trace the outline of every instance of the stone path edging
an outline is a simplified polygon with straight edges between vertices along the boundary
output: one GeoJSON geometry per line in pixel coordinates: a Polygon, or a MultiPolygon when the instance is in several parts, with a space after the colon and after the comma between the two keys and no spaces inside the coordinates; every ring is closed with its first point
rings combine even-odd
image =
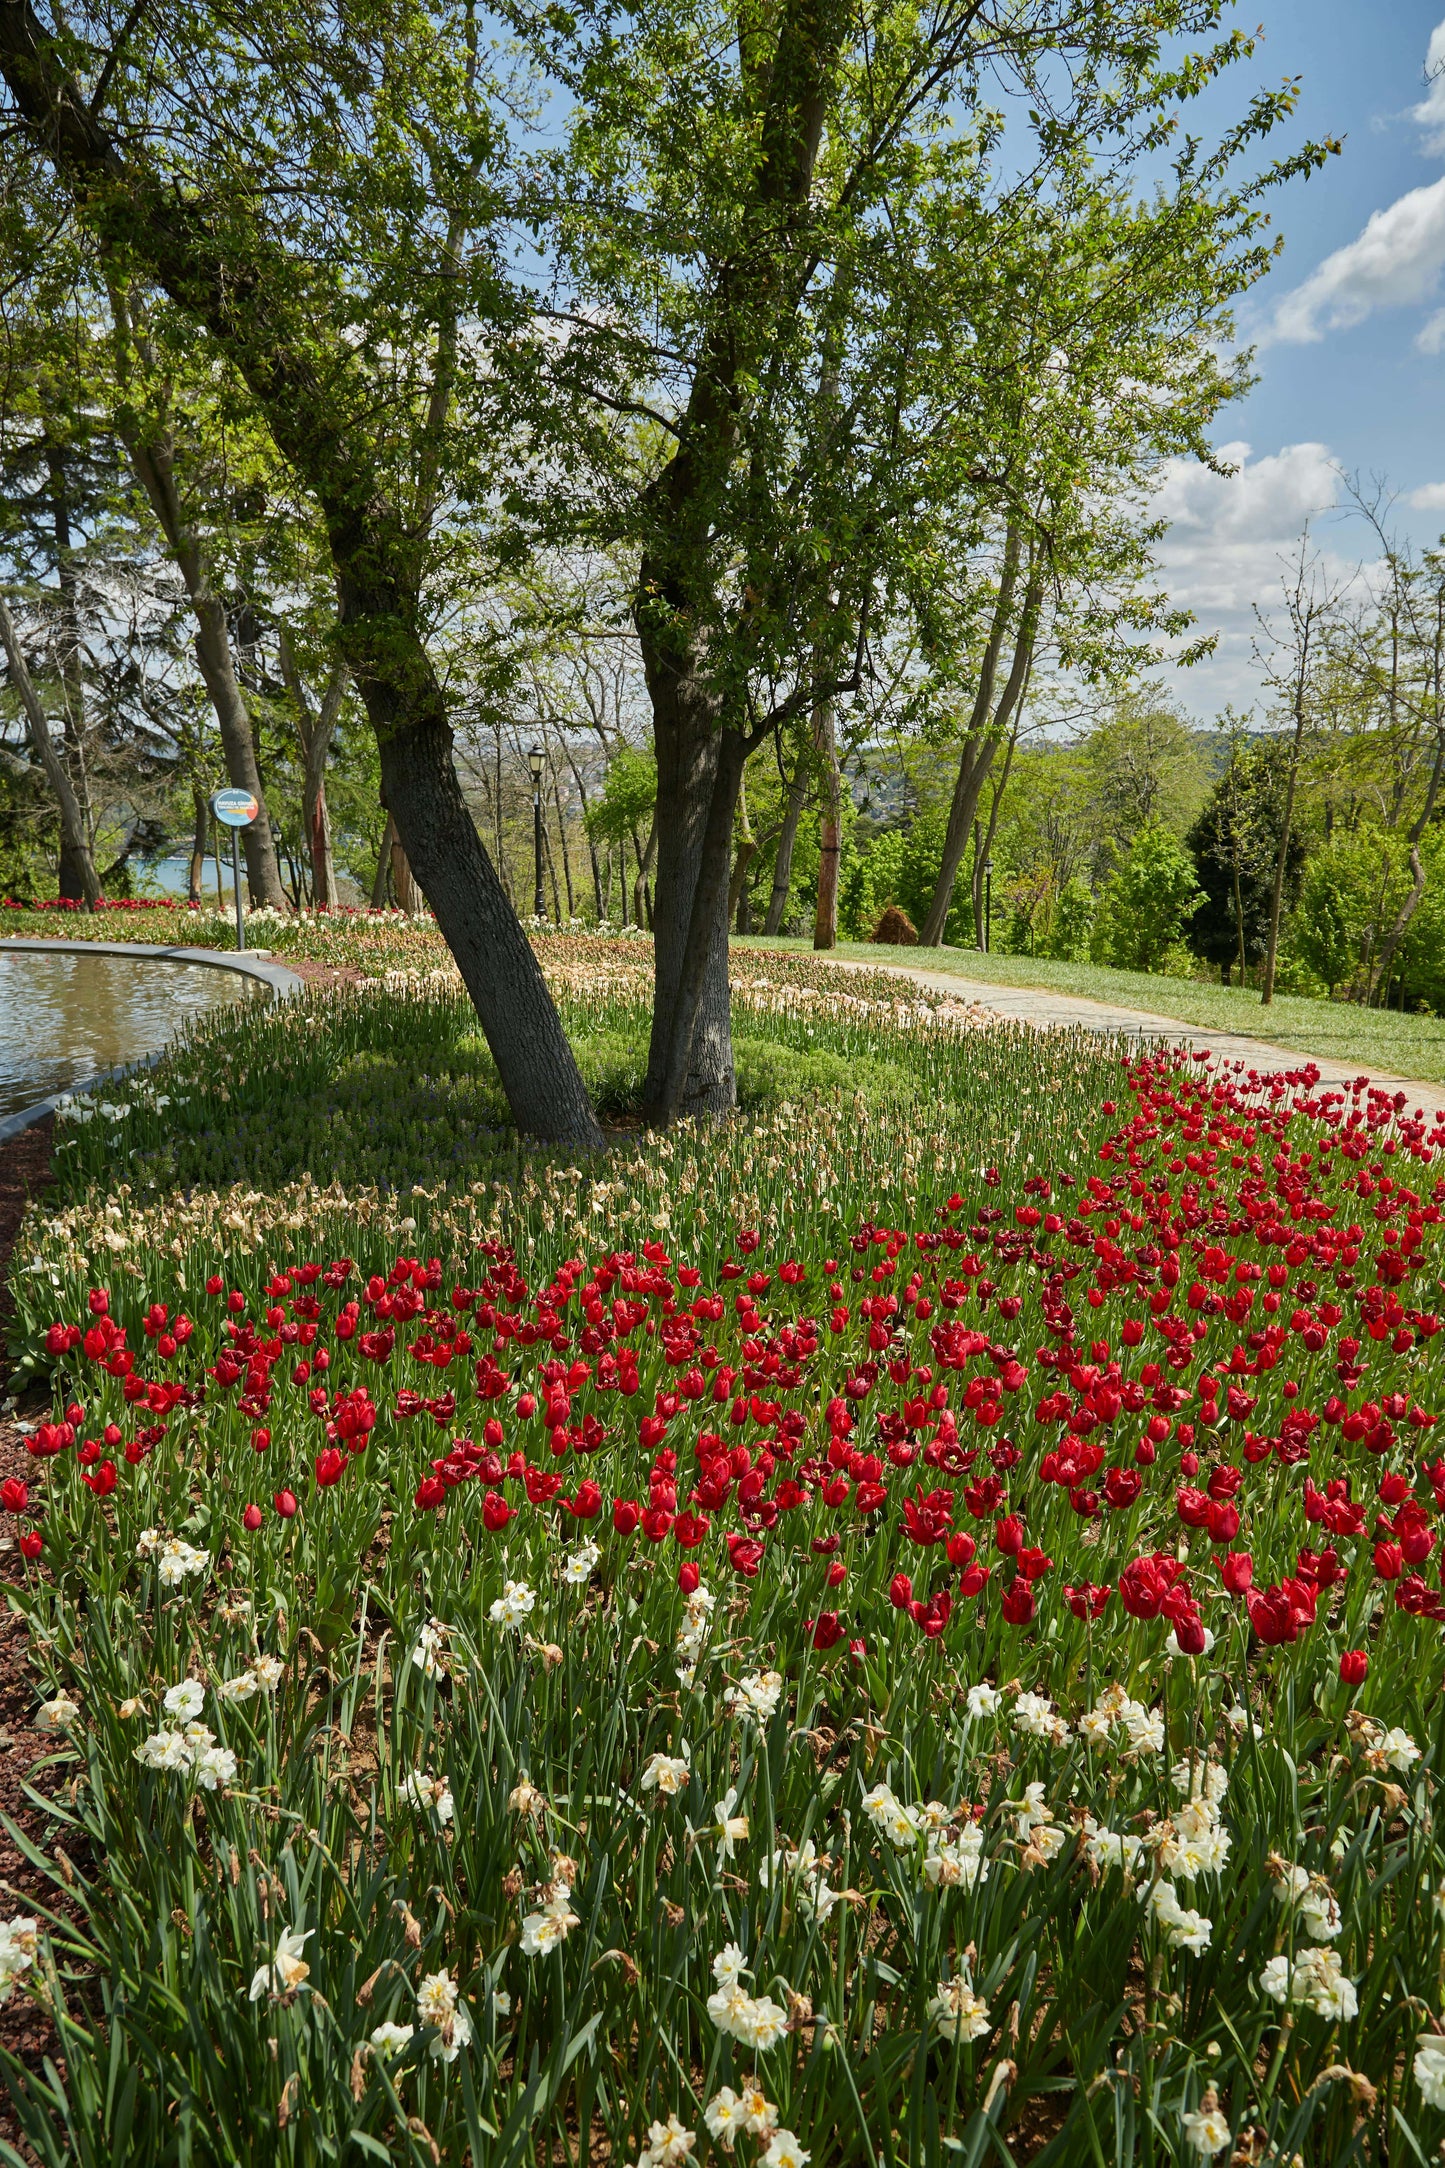
{"type": "MultiPolygon", "coordinates": [[[[48,953],[83,956],[98,955],[149,959],[178,964],[206,966],[249,977],[267,985],[276,999],[289,999],[300,993],[304,982],[297,974],[259,955],[140,943],[77,941],[48,938],[0,938],[0,954],[48,953]]],[[[0,1120],[0,1145],[52,1114],[59,1099],[86,1092],[154,1064],[161,1058],[164,1048],[129,1063],[103,1070],[0,1120]]]]}
{"type": "Polygon", "coordinates": [[[949,972],[932,972],[919,967],[828,956],[826,960],[842,968],[885,971],[1037,1029],[1081,1028],[1119,1034],[1137,1044],[1164,1041],[1242,1061],[1261,1072],[1296,1069],[1310,1063],[1328,1084],[1348,1084],[1367,1072],[1372,1086],[1390,1093],[1402,1092],[1422,1111],[1445,1110],[1445,1083],[1431,1083],[1362,1069],[1326,1056],[1308,1054],[1236,1033],[1206,1033],[1165,1016],[1048,990],[1007,987],[974,980],[949,972]]]}

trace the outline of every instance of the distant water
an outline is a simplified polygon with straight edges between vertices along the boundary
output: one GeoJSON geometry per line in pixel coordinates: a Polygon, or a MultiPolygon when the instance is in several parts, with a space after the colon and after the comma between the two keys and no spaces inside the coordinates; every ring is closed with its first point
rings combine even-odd
{"type": "Polygon", "coordinates": [[[66,1089],[99,1070],[130,1062],[161,1049],[185,1020],[211,1008],[241,1000],[269,998],[269,989],[255,980],[211,967],[120,957],[0,952],[0,1117],[66,1089]]]}

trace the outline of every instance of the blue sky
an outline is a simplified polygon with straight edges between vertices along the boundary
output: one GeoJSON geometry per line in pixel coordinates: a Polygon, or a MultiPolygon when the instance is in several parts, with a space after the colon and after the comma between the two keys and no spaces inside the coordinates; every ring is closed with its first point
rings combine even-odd
{"type": "Polygon", "coordinates": [[[1339,578],[1376,552],[1364,523],[1333,511],[1342,493],[1334,469],[1384,477],[1396,493],[1392,524],[1419,545],[1445,532],[1445,0],[1246,0],[1232,20],[1265,31],[1260,53],[1237,71],[1227,97],[1213,93],[1201,116],[1216,123],[1237,104],[1239,81],[1302,77],[1297,116],[1275,140],[1343,136],[1344,150],[1313,177],[1278,192],[1272,214],[1286,245],[1275,267],[1240,311],[1241,336],[1259,342],[1257,388],[1222,413],[1214,436],[1241,471],[1229,482],[1182,462],[1165,475],[1160,502],[1173,521],[1163,554],[1169,590],[1223,637],[1215,659],[1175,677],[1179,697],[1204,718],[1227,700],[1246,707],[1259,698],[1252,605],[1278,587],[1281,556],[1310,514],[1327,570],[1339,578]]]}

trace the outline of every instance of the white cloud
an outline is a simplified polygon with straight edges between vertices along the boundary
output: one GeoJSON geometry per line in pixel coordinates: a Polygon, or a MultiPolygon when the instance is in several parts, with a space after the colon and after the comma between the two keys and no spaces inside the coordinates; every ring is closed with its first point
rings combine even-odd
{"type": "Polygon", "coordinates": [[[1326,578],[1343,585],[1355,574],[1355,561],[1334,547],[1335,523],[1324,518],[1338,505],[1342,484],[1328,445],[1306,441],[1257,458],[1243,441],[1220,446],[1219,458],[1237,471],[1224,476],[1183,457],[1166,463],[1152,509],[1171,523],[1159,550],[1162,581],[1173,599],[1196,613],[1195,633],[1218,634],[1214,656],[1179,675],[1178,693],[1187,707],[1206,716],[1229,702],[1243,708],[1259,705],[1259,673],[1254,654],[1257,627],[1255,605],[1268,609],[1278,601],[1282,574],[1307,520],[1318,521],[1314,537],[1326,578]]]}
{"type": "Polygon", "coordinates": [[[1425,149],[1434,152],[1445,152],[1445,20],[1434,29],[1429,42],[1425,70],[1428,85],[1426,98],[1412,109],[1411,116],[1425,131],[1425,149]]]}
{"type": "Polygon", "coordinates": [[[1314,343],[1330,331],[1348,329],[1360,323],[1377,307],[1419,305],[1434,296],[1445,259],[1445,183],[1445,178],[1410,191],[1389,206],[1372,214],[1361,234],[1326,258],[1307,279],[1278,304],[1265,342],[1314,343]]]}
{"type": "MultiPolygon", "coordinates": [[[[1303,282],[1280,301],[1260,343],[1317,343],[1330,332],[1354,328],[1379,307],[1418,306],[1434,297],[1445,262],[1445,179],[1411,190],[1372,215],[1358,236],[1327,256],[1303,282]]],[[[1424,150],[1445,153],[1445,24],[1443,20],[1430,35],[1425,67],[1427,96],[1410,110],[1410,117],[1424,132],[1424,150]]],[[[1445,350],[1445,312],[1433,314],[1415,339],[1419,350],[1431,355],[1445,350]]]]}
{"type": "Polygon", "coordinates": [[[1420,511],[1434,511],[1445,510],[1445,482],[1422,485],[1409,492],[1404,500],[1407,505],[1420,511]]]}

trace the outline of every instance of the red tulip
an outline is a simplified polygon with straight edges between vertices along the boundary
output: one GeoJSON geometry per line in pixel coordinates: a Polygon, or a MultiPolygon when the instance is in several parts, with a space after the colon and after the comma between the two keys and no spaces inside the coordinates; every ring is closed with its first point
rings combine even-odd
{"type": "Polygon", "coordinates": [[[248,1532],[254,1533],[262,1527],[263,1516],[260,1507],[254,1503],[248,1503],[244,1510],[242,1517],[243,1525],[248,1532]]]}
{"type": "Polygon", "coordinates": [[[42,1532],[38,1529],[29,1529],[19,1537],[19,1548],[23,1556],[28,1560],[35,1560],[41,1555],[43,1544],[42,1532]]]}
{"type": "Polygon", "coordinates": [[[677,1577],[678,1588],[685,1595],[692,1595],[700,1585],[701,1577],[700,1570],[695,1561],[685,1560],[679,1567],[677,1577]]]}
{"type": "Polygon", "coordinates": [[[296,1515],[298,1508],[298,1502],[294,1493],[287,1489],[283,1489],[274,1494],[273,1499],[274,1508],[280,1517],[288,1520],[296,1515]]]}
{"type": "Polygon", "coordinates": [[[28,1506],[28,1486],[23,1479],[12,1477],[6,1479],[0,1486],[0,1505],[5,1511],[15,1514],[25,1513],[28,1506]]]}
{"type": "Polygon", "coordinates": [[[635,1502],[627,1500],[618,1500],[614,1503],[612,1517],[615,1531],[624,1536],[632,1534],[638,1527],[642,1517],[642,1510],[635,1502]]]}
{"type": "Polygon", "coordinates": [[[1221,1578],[1226,1589],[1237,1595],[1245,1593],[1253,1583],[1253,1562],[1251,1553],[1230,1551],[1220,1561],[1221,1578]]]}
{"type": "Polygon", "coordinates": [[[329,1487],[339,1482],[344,1474],[347,1464],[347,1456],[336,1447],[327,1447],[317,1458],[315,1464],[315,1479],[318,1487],[329,1487]]]}
{"type": "Polygon", "coordinates": [[[1363,1683],[1368,1673],[1369,1662],[1366,1650],[1356,1649],[1343,1652],[1340,1659],[1339,1674],[1341,1681],[1349,1687],[1357,1687],[1363,1683]]]}
{"type": "Polygon", "coordinates": [[[1036,1601],[1030,1581],[1020,1573],[1004,1592],[1001,1603],[1002,1616],[1011,1624],[1020,1626],[1031,1622],[1036,1614],[1036,1601]]]}
{"type": "Polygon", "coordinates": [[[911,1578],[907,1573],[899,1572],[893,1578],[889,1587],[889,1600],[895,1609],[905,1610],[913,1599],[913,1587],[911,1578]]]}

